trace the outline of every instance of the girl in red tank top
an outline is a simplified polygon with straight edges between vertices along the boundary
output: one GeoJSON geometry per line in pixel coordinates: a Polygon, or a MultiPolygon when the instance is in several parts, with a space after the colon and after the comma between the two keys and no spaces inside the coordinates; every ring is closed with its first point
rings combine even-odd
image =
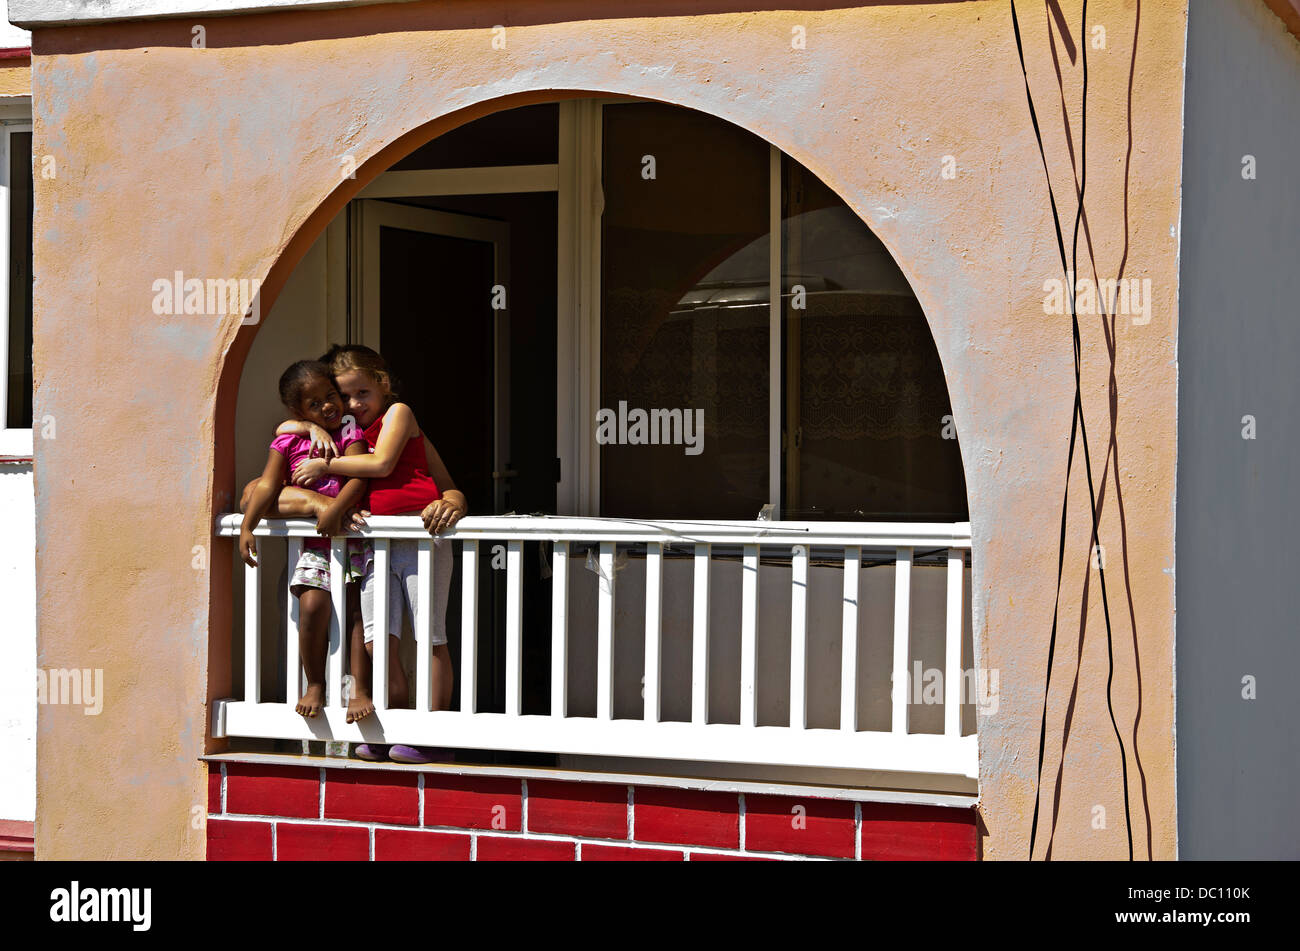
{"type": "MultiPolygon", "coordinates": [[[[294,483],[304,486],[328,475],[369,479],[370,513],[377,515],[420,514],[426,529],[435,536],[454,525],[468,511],[464,495],[457,490],[433,445],[426,440],[410,406],[397,400],[386,364],[376,351],[356,345],[334,348],[326,356],[349,411],[364,430],[371,454],[305,460],[294,472],[294,483]]],[[[389,544],[390,578],[388,605],[374,605],[373,570],[362,581],[361,606],[366,637],[364,648],[354,641],[351,652],[356,694],[350,706],[350,718],[359,720],[374,712],[369,690],[374,613],[388,611],[390,637],[398,638],[401,632],[401,603],[405,601],[414,626],[416,602],[416,542],[396,539],[389,544]]],[[[434,555],[434,599],[431,671],[433,710],[449,709],[454,679],[446,641],[445,616],[452,552],[445,539],[436,539],[434,555]]],[[[391,758],[405,762],[429,762],[438,756],[426,749],[398,745],[388,749],[363,743],[356,752],[365,759],[391,758]]],[[[388,649],[390,706],[406,707],[408,689],[395,642],[388,649]]]]}

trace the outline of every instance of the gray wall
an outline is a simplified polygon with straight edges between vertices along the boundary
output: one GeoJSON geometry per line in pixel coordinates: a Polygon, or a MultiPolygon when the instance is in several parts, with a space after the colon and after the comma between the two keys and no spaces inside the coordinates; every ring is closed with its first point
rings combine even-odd
{"type": "Polygon", "coordinates": [[[1300,45],[1260,0],[1191,0],[1187,57],[1178,348],[1179,380],[1176,545],[1176,708],[1179,857],[1184,858],[1300,858],[1300,716],[1300,580],[1296,553],[1300,498],[1297,458],[1300,439],[1300,267],[1297,252],[1300,233],[1300,45]],[[1242,180],[1242,157],[1255,155],[1257,180],[1242,180]],[[1256,417],[1257,439],[1242,439],[1244,415],[1256,417]],[[1242,679],[1255,677],[1256,700],[1244,700],[1242,679]]]}

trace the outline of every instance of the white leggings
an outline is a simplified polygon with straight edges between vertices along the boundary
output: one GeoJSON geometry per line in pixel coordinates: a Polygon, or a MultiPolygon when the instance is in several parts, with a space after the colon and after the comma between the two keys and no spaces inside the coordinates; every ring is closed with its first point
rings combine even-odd
{"type": "MultiPolygon", "coordinates": [[[[388,635],[398,637],[402,634],[402,604],[406,604],[414,629],[416,622],[416,606],[418,602],[418,541],[406,539],[389,541],[388,635]]],[[[433,607],[434,613],[431,643],[434,647],[447,644],[446,615],[452,572],[453,548],[449,539],[434,537],[433,542],[433,607]]],[[[362,582],[360,598],[366,644],[373,641],[375,612],[374,598],[375,576],[372,563],[362,582]]]]}

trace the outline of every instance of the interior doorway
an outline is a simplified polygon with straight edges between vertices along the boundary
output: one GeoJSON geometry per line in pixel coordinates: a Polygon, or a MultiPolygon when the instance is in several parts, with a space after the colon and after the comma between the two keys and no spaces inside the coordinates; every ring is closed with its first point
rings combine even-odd
{"type": "MultiPolygon", "coordinates": [[[[382,352],[398,380],[400,397],[409,404],[468,500],[473,514],[554,514],[556,510],[556,412],[556,256],[557,206],[554,192],[459,195],[407,195],[385,199],[359,199],[351,205],[353,312],[349,338],[382,352]]],[[[480,712],[504,711],[505,589],[503,548],[480,546],[478,703],[480,712]]],[[[546,713],[549,708],[549,590],[547,554],[534,542],[525,549],[524,712],[546,713]]],[[[453,663],[460,672],[460,563],[457,559],[447,620],[453,663]]]]}

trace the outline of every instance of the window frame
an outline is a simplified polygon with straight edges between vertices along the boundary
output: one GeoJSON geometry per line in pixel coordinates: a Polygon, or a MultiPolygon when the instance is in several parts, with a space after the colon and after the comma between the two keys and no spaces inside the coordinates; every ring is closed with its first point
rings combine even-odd
{"type": "MultiPolygon", "coordinates": [[[[571,300],[560,299],[560,398],[558,410],[559,456],[565,460],[557,493],[561,513],[600,517],[600,454],[596,439],[595,418],[600,405],[601,330],[601,242],[603,209],[603,107],[655,101],[626,98],[574,101],[576,108],[561,111],[560,167],[561,171],[561,249],[567,240],[573,241],[572,286],[576,289],[571,300]],[[565,228],[565,202],[574,223],[567,234],[565,228]],[[567,476],[570,458],[576,463],[577,477],[567,476]],[[565,325],[575,319],[576,326],[565,325]]],[[[782,518],[783,453],[782,328],[782,150],[769,142],[769,263],[769,323],[768,502],[772,521],[782,518]]],[[[570,285],[561,279],[562,296],[570,285]]]]}
{"type": "Polygon", "coordinates": [[[4,368],[4,385],[0,387],[0,457],[12,459],[30,460],[33,455],[33,428],[11,428],[7,426],[10,311],[9,306],[9,263],[12,244],[9,226],[10,200],[10,186],[9,174],[12,152],[12,138],[15,133],[33,133],[30,97],[14,97],[20,101],[5,102],[0,108],[0,222],[0,262],[4,263],[0,271],[0,367],[4,368]]]}

